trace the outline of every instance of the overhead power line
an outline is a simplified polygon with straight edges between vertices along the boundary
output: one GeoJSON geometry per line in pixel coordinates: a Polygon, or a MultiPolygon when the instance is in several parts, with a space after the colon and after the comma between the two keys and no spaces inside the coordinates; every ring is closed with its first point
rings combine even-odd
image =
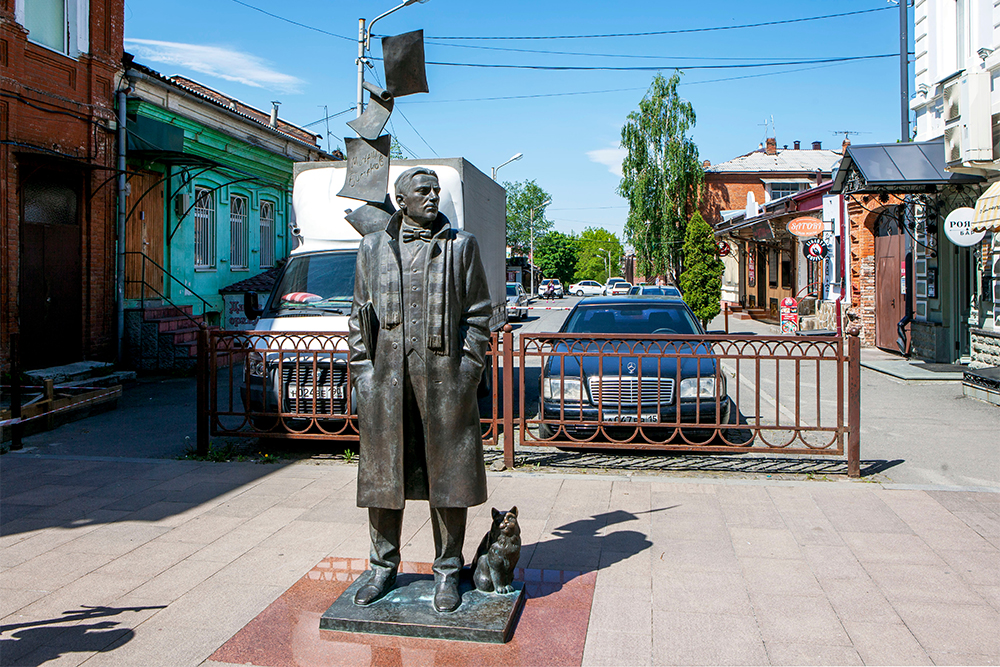
{"type": "Polygon", "coordinates": [[[728,26],[721,26],[629,33],[591,34],[583,35],[516,36],[428,36],[427,39],[446,40],[533,40],[556,39],[583,39],[656,36],[754,28],[790,24],[859,15],[889,10],[898,11],[898,7],[885,6],[875,8],[825,15],[728,26]]]}
{"type": "MultiPolygon", "coordinates": [[[[646,66],[576,66],[467,63],[427,61],[426,65],[498,69],[515,69],[561,71],[657,71],[665,69],[692,70],[738,69],[794,65],[810,65],[856,61],[886,58],[898,58],[898,53],[828,58],[808,60],[773,62],[706,65],[646,66]]],[[[376,61],[382,58],[371,58],[376,61]]]]}
{"type": "Polygon", "coordinates": [[[455,48],[461,48],[505,52],[551,55],[579,56],[601,58],[635,59],[648,60],[672,60],[683,59],[693,61],[757,61],[798,60],[802,57],[706,57],[636,54],[617,54],[567,51],[488,46],[476,44],[463,44],[425,40],[425,44],[455,48]]]}
{"type": "Polygon", "coordinates": [[[275,14],[240,0],[231,0],[235,3],[266,15],[281,21],[323,34],[348,41],[357,42],[357,38],[354,38],[334,33],[275,14]]]}

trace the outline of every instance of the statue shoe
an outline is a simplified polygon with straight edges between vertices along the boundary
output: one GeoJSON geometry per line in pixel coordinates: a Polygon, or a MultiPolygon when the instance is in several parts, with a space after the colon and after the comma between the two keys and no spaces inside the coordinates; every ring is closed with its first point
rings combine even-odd
{"type": "Polygon", "coordinates": [[[435,609],[439,612],[451,612],[456,610],[461,604],[461,597],[458,590],[458,582],[454,579],[446,579],[437,582],[435,586],[434,603],[435,609]]]}
{"type": "Polygon", "coordinates": [[[385,573],[374,570],[369,582],[359,588],[354,597],[354,604],[362,606],[366,606],[380,599],[392,589],[396,580],[396,572],[385,573]]]}

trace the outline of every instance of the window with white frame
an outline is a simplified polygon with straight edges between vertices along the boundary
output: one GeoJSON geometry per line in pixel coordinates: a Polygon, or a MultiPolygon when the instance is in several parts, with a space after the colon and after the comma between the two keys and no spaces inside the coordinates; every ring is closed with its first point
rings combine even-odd
{"type": "Polygon", "coordinates": [[[260,206],[260,252],[259,257],[261,269],[274,267],[275,259],[274,213],[275,208],[274,203],[266,200],[262,200],[260,206]]]}
{"type": "Polygon", "coordinates": [[[771,201],[796,193],[809,187],[806,183],[798,182],[770,182],[768,189],[771,201]]]}
{"type": "Polygon", "coordinates": [[[67,55],[74,57],[89,51],[89,0],[15,0],[15,19],[29,31],[28,40],[67,55]]]}
{"type": "Polygon", "coordinates": [[[194,262],[195,268],[207,269],[214,268],[216,263],[215,240],[216,208],[214,192],[208,189],[196,188],[195,193],[194,220],[194,262]]]}
{"type": "Polygon", "coordinates": [[[230,238],[231,242],[230,263],[230,268],[234,270],[249,269],[249,236],[248,213],[248,201],[246,197],[233,195],[230,200],[230,238]]]}

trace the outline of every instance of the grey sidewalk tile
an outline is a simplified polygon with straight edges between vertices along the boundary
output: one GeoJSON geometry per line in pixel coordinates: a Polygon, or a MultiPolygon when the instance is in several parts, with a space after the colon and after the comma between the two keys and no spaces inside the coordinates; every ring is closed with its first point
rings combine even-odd
{"type": "Polygon", "coordinates": [[[765,558],[802,559],[803,555],[793,534],[788,529],[758,528],[739,526],[731,526],[730,531],[734,550],[738,558],[765,558]]]}
{"type": "Polygon", "coordinates": [[[237,559],[272,535],[271,531],[254,529],[245,525],[241,525],[207,545],[194,545],[198,548],[189,556],[193,560],[212,561],[227,564],[237,559]]]}
{"type": "Polygon", "coordinates": [[[7,506],[28,505],[43,507],[49,507],[64,501],[94,490],[99,487],[89,486],[54,484],[46,484],[4,499],[4,507],[6,512],[7,506]]]}
{"type": "Polygon", "coordinates": [[[164,500],[159,500],[137,510],[128,515],[127,520],[154,523],[160,526],[173,528],[205,513],[208,509],[200,504],[185,502],[180,502],[164,500]]]}
{"type": "Polygon", "coordinates": [[[894,605],[904,622],[924,649],[931,655],[942,653],[966,653],[975,655],[1000,656],[1000,634],[996,631],[1000,626],[1000,612],[986,605],[961,605],[941,603],[934,604],[911,602],[899,602],[894,605]]]}
{"type": "Polygon", "coordinates": [[[738,615],[751,617],[753,612],[743,579],[738,573],[712,572],[684,572],[661,569],[652,580],[654,614],[665,612],[677,612],[738,615]]]}
{"type": "Polygon", "coordinates": [[[646,515],[652,507],[650,487],[648,483],[631,481],[615,480],[612,485],[609,507],[639,515],[646,515]]]}
{"type": "Polygon", "coordinates": [[[592,628],[598,631],[620,631],[625,628],[632,634],[650,636],[652,629],[652,593],[649,586],[649,582],[645,581],[643,586],[635,587],[600,587],[595,589],[588,631],[592,628]]]}
{"type": "Polygon", "coordinates": [[[907,627],[901,623],[866,622],[841,616],[842,622],[856,650],[866,665],[929,665],[934,664],[907,627]]]}
{"type": "Polygon", "coordinates": [[[73,635],[71,639],[62,634],[58,639],[59,643],[55,645],[42,647],[24,656],[22,664],[27,665],[39,665],[43,664],[47,667],[77,667],[95,655],[96,650],[85,650],[82,646],[98,646],[103,648],[130,632],[126,629],[112,629],[93,632],[86,632],[78,637],[73,635]]]}
{"type": "Polygon", "coordinates": [[[867,578],[868,574],[855,555],[847,546],[833,546],[809,545],[801,548],[814,574],[821,581],[828,579],[850,579],[867,578]]]}
{"type": "Polygon", "coordinates": [[[851,642],[836,613],[825,597],[800,596],[787,594],[777,595],[755,593],[751,590],[750,597],[765,643],[769,645],[773,642],[791,644],[812,644],[828,646],[851,646],[851,642]]]}
{"type": "Polygon", "coordinates": [[[997,511],[997,494],[988,493],[984,494],[959,491],[944,491],[936,490],[926,492],[945,508],[953,513],[962,512],[977,512],[988,508],[993,511],[997,511]]]}
{"type": "Polygon", "coordinates": [[[272,533],[276,532],[292,521],[299,520],[305,511],[300,508],[293,508],[272,506],[259,514],[247,520],[241,525],[247,528],[264,531],[272,533]]]}
{"type": "Polygon", "coordinates": [[[973,585],[973,589],[989,604],[996,610],[1000,612],[1000,586],[987,586],[973,585]]]}
{"type": "Polygon", "coordinates": [[[650,536],[658,543],[663,541],[686,540],[720,543],[728,547],[731,543],[732,537],[729,530],[722,517],[706,517],[702,519],[692,514],[672,514],[672,510],[666,510],[662,516],[652,518],[650,522],[650,536]]]}
{"type": "Polygon", "coordinates": [[[0,588],[0,618],[5,618],[43,597],[51,591],[37,589],[25,590],[27,589],[0,588]]]}
{"type": "Polygon", "coordinates": [[[810,643],[793,644],[767,641],[766,646],[769,659],[771,665],[861,665],[865,664],[853,646],[832,646],[810,643]]]}
{"type": "Polygon", "coordinates": [[[875,563],[865,564],[865,568],[890,602],[896,607],[901,602],[952,605],[971,605],[982,604],[982,599],[949,565],[937,566],[875,563]]]}
{"type": "Polygon", "coordinates": [[[334,492],[327,486],[317,481],[312,481],[310,484],[290,494],[278,503],[278,507],[289,508],[294,508],[308,510],[315,507],[323,501],[331,497],[334,492]]]}
{"type": "Polygon", "coordinates": [[[75,554],[58,548],[47,552],[15,567],[0,572],[0,588],[15,588],[25,590],[39,589],[48,590],[55,590],[104,565],[112,559],[111,555],[101,554],[75,554]]]}
{"type": "MultiPolygon", "coordinates": [[[[595,570],[599,566],[601,549],[597,538],[579,538],[547,539],[536,544],[527,567],[542,569],[595,570]]],[[[521,564],[526,563],[522,557],[521,564]]]]}
{"type": "MultiPolygon", "coordinates": [[[[324,498],[312,506],[303,510],[299,517],[300,520],[321,523],[331,521],[345,522],[354,520],[367,522],[367,508],[357,508],[356,499],[352,494],[351,498],[337,496],[324,498]]],[[[279,503],[279,507],[292,507],[283,503],[279,503]]]]}
{"type": "Polygon", "coordinates": [[[94,526],[82,529],[66,530],[43,530],[0,550],[0,562],[7,567],[13,567],[51,550],[66,543],[74,540],[98,526],[94,526]]]}
{"type": "Polygon", "coordinates": [[[957,511],[953,513],[995,547],[1000,548],[1000,518],[995,513],[980,511],[975,512],[957,511]]]}
{"type": "Polygon", "coordinates": [[[330,529],[331,524],[320,524],[295,520],[271,535],[260,544],[264,547],[277,547],[286,546],[291,549],[313,551],[329,554],[340,542],[336,531],[330,529]]]}
{"type": "Polygon", "coordinates": [[[829,579],[821,580],[821,584],[829,602],[839,617],[844,620],[849,619],[853,621],[873,623],[901,623],[901,619],[883,594],[867,574],[862,573],[860,577],[853,579],[829,579]]]}
{"type": "Polygon", "coordinates": [[[809,564],[804,560],[760,558],[739,558],[747,588],[752,598],[756,594],[772,594],[792,596],[823,596],[824,593],[809,564]]]}
{"type": "Polygon", "coordinates": [[[162,536],[170,531],[170,528],[147,524],[128,522],[117,522],[103,525],[65,545],[66,550],[81,553],[95,553],[106,554],[116,557],[129,552],[152,540],[162,536]]]}
{"type": "Polygon", "coordinates": [[[987,551],[939,550],[938,555],[945,560],[966,583],[983,586],[1000,586],[1000,550],[987,551]]]}
{"type": "Polygon", "coordinates": [[[224,517],[200,515],[178,526],[165,535],[162,539],[170,541],[192,542],[207,545],[244,523],[245,519],[234,517],[224,517]]]}
{"type": "Polygon", "coordinates": [[[596,588],[615,587],[637,588],[642,587],[649,589],[651,578],[650,550],[644,549],[637,552],[630,551],[626,552],[614,551],[606,548],[601,551],[600,562],[596,584],[596,588]]]}
{"type": "Polygon", "coordinates": [[[141,576],[123,577],[92,572],[64,586],[53,590],[50,594],[19,610],[18,615],[31,619],[58,618],[70,611],[86,607],[107,606],[117,599],[141,585],[146,579],[141,576]]]}
{"type": "Polygon", "coordinates": [[[159,538],[146,543],[140,547],[111,561],[94,572],[112,575],[129,576],[139,573],[148,578],[153,577],[188,557],[198,549],[198,545],[189,543],[164,541],[159,538]]]}
{"type": "Polygon", "coordinates": [[[141,490],[126,495],[122,495],[111,501],[103,508],[105,509],[132,512],[138,511],[163,500],[170,492],[161,491],[159,492],[152,492],[145,490],[141,490]]]}
{"type": "Polygon", "coordinates": [[[873,490],[861,489],[832,489],[828,487],[817,487],[811,490],[814,501],[838,532],[907,533],[912,533],[912,529],[889,508],[873,490]]]}
{"type": "Polygon", "coordinates": [[[213,630],[213,635],[220,641],[201,658],[206,658],[227,639],[238,631],[285,591],[288,586],[276,585],[249,584],[233,581],[222,581],[212,577],[197,586],[156,614],[141,626],[139,630],[166,631],[172,632],[183,629],[195,630],[208,627],[213,630]]]}
{"type": "Polygon", "coordinates": [[[618,631],[604,631],[588,629],[582,663],[583,667],[619,667],[626,665],[633,667],[645,667],[651,665],[652,651],[652,640],[650,634],[634,634],[618,631]]]}
{"type": "Polygon", "coordinates": [[[931,659],[935,665],[955,665],[959,666],[974,665],[996,665],[1000,664],[1000,659],[996,655],[992,655],[980,653],[956,653],[932,652],[930,655],[931,659]]]}
{"type": "Polygon", "coordinates": [[[286,588],[291,585],[319,562],[326,554],[319,551],[298,551],[285,548],[255,547],[217,572],[211,579],[211,583],[228,582],[263,586],[276,585],[286,588]]]}
{"type": "Polygon", "coordinates": [[[736,557],[731,542],[712,542],[688,540],[680,541],[657,541],[651,550],[651,560],[654,576],[663,568],[697,572],[739,572],[739,562],[736,557]]]}
{"type": "Polygon", "coordinates": [[[236,517],[249,519],[258,515],[280,502],[285,496],[244,493],[236,497],[221,503],[204,514],[208,516],[219,516],[236,517]]]}
{"type": "Polygon", "coordinates": [[[861,563],[886,563],[942,566],[944,562],[919,536],[911,534],[887,533],[841,532],[841,536],[861,563]]]}
{"type": "Polygon", "coordinates": [[[760,665],[768,663],[764,643],[756,622],[752,616],[698,614],[674,612],[655,614],[653,620],[652,663],[658,665],[760,665]]]}
{"type": "Polygon", "coordinates": [[[224,563],[213,561],[187,559],[179,562],[149,579],[131,591],[130,595],[147,601],[151,604],[169,604],[225,567],[224,563]]]}
{"type": "Polygon", "coordinates": [[[93,655],[86,663],[87,667],[150,667],[157,665],[185,666],[198,664],[212,654],[221,643],[219,639],[219,631],[213,627],[148,627],[144,624],[135,629],[134,636],[126,638],[93,655]]]}

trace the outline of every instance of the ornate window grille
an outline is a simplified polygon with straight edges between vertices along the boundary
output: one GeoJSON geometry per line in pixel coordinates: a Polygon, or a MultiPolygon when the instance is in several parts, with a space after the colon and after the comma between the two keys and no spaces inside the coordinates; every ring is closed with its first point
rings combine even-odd
{"type": "Polygon", "coordinates": [[[216,262],[215,224],[216,218],[214,193],[209,189],[196,188],[195,193],[196,202],[194,208],[194,264],[196,268],[215,268],[216,262]]]}
{"type": "Polygon", "coordinates": [[[275,257],[274,216],[274,206],[273,202],[262,200],[260,207],[260,269],[269,268],[274,267],[275,257]]]}
{"type": "Polygon", "coordinates": [[[232,195],[230,201],[231,241],[230,268],[234,270],[249,268],[249,235],[247,209],[247,197],[232,195]]]}

